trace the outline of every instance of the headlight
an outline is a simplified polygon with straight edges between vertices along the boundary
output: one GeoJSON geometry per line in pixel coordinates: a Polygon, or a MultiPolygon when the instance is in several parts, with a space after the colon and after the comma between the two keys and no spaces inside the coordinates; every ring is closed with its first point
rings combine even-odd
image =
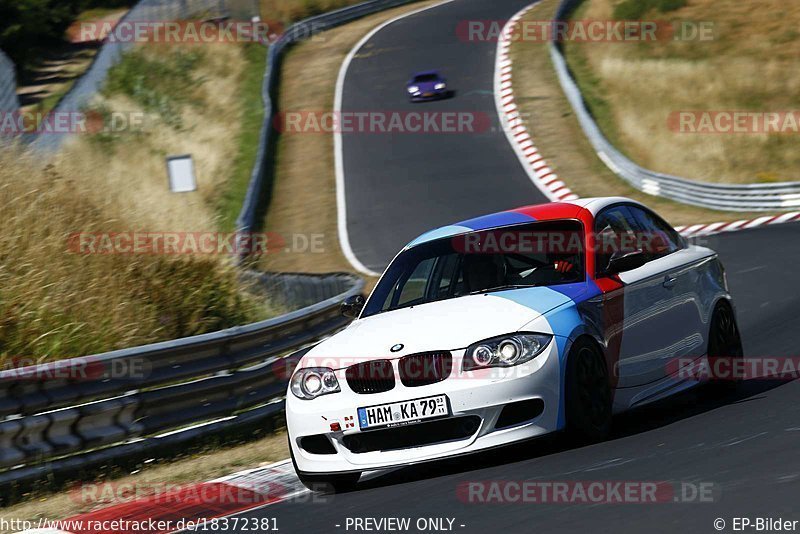
{"type": "Polygon", "coordinates": [[[417,86],[412,86],[408,87],[408,92],[410,93],[414,93],[419,92],[419,87],[417,86]]]}
{"type": "Polygon", "coordinates": [[[434,86],[436,90],[442,90],[446,88],[446,83],[442,82],[443,83],[438,83],[434,86]]]}
{"type": "Polygon", "coordinates": [[[322,395],[338,392],[340,391],[339,383],[332,369],[328,368],[305,368],[297,371],[293,376],[291,380],[291,390],[294,395],[301,399],[310,400],[322,395]]]}
{"type": "Polygon", "coordinates": [[[543,351],[549,344],[552,339],[551,335],[543,334],[520,333],[501,336],[471,345],[467,350],[463,359],[462,370],[466,371],[489,367],[509,367],[521,364],[531,360],[543,351]]]}

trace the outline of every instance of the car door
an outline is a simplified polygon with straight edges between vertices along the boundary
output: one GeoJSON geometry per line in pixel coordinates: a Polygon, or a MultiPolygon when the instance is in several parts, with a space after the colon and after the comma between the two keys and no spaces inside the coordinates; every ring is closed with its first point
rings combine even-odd
{"type": "Polygon", "coordinates": [[[642,238],[645,234],[632,210],[635,206],[619,204],[604,209],[595,217],[595,235],[598,244],[595,253],[596,277],[600,286],[610,288],[603,296],[603,312],[608,350],[611,354],[612,365],[617,387],[634,387],[654,382],[667,375],[667,366],[678,350],[676,345],[681,337],[669,323],[673,316],[673,287],[666,283],[666,272],[675,273],[674,265],[668,260],[664,261],[647,251],[647,262],[641,267],[615,275],[605,275],[604,271],[613,252],[618,251],[626,252],[642,248],[642,238]]]}
{"type": "MultiPolygon", "coordinates": [[[[659,314],[662,329],[669,331],[669,351],[665,356],[676,362],[687,362],[702,356],[705,351],[705,340],[707,328],[703,312],[707,307],[701,294],[701,288],[705,285],[701,279],[703,271],[699,266],[708,259],[689,250],[682,239],[673,228],[656,214],[642,207],[630,205],[630,209],[643,233],[641,241],[648,256],[648,265],[653,273],[662,278],[662,286],[665,293],[659,314]]],[[[675,365],[669,365],[669,369],[676,369],[675,365]]]]}

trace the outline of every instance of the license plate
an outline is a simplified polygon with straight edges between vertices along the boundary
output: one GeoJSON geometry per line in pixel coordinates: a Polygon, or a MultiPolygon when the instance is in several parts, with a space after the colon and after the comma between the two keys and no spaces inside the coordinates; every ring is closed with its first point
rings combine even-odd
{"type": "Polygon", "coordinates": [[[424,97],[430,97],[434,95],[434,93],[428,92],[423,94],[424,97]]]}
{"type": "Polygon", "coordinates": [[[368,407],[358,408],[359,425],[362,430],[383,427],[391,427],[407,425],[429,419],[450,415],[446,395],[440,395],[431,397],[368,407]]]}

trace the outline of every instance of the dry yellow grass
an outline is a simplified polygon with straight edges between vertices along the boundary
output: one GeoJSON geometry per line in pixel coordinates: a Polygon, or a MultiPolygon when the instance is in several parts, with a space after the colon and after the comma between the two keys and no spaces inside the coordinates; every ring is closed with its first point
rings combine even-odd
{"type": "MultiPolygon", "coordinates": [[[[82,494],[79,488],[54,494],[32,494],[25,501],[2,510],[0,520],[25,520],[35,522],[42,518],[53,520],[64,519],[75,515],[110,506],[125,501],[125,493],[116,499],[96,500],[90,497],[95,494],[113,498],[114,485],[123,485],[137,488],[135,494],[142,496],[161,492],[166,488],[202,482],[230,474],[235,471],[253,468],[287,458],[288,450],[285,433],[281,432],[253,442],[221,450],[211,450],[175,460],[145,464],[133,474],[99,478],[91,483],[99,486],[91,486],[82,494]]],[[[0,529],[0,534],[5,534],[12,531],[0,529]]]]}
{"type": "MultiPolygon", "coordinates": [[[[751,183],[761,181],[800,181],[800,137],[797,133],[763,134],[693,134],[677,132],[668,126],[668,118],[672,112],[690,110],[779,112],[800,109],[800,33],[796,30],[800,19],[800,3],[780,0],[690,0],[687,6],[667,14],[668,20],[713,22],[713,40],[700,42],[668,40],[654,43],[567,43],[568,57],[581,85],[597,95],[606,111],[598,113],[601,126],[624,151],[638,163],[654,170],[711,182],[751,183]]],[[[607,20],[612,17],[614,0],[588,0],[573,18],[607,20]]],[[[655,11],[644,18],[665,18],[655,11]]]]}
{"type": "Polygon", "coordinates": [[[260,0],[260,6],[262,17],[266,20],[272,20],[279,21],[283,23],[290,23],[311,16],[335,9],[358,3],[364,0],[260,0]]]}
{"type": "MultiPolygon", "coordinates": [[[[325,272],[354,270],[341,252],[338,241],[333,139],[332,134],[282,135],[278,140],[276,168],[271,200],[264,223],[265,230],[283,235],[302,234],[324,236],[322,253],[283,253],[265,256],[260,265],[265,270],[325,272]]],[[[279,107],[280,111],[316,111],[323,112],[332,110],[337,77],[344,58],[356,43],[375,26],[400,14],[436,3],[436,1],[416,3],[370,16],[336,29],[325,32],[320,38],[305,42],[291,49],[283,63],[279,107]]],[[[375,281],[368,281],[369,287],[375,281]]]]}
{"type": "MultiPolygon", "coordinates": [[[[186,105],[183,130],[175,130],[154,117],[153,130],[137,135],[127,133],[111,143],[98,142],[96,137],[78,134],[52,162],[44,168],[37,156],[13,150],[0,154],[0,210],[3,214],[3,227],[0,233],[0,365],[13,356],[28,362],[72,357],[205,332],[252,321],[276,313],[268,305],[244,294],[228,256],[100,255],[73,254],[68,252],[67,237],[74,232],[165,232],[217,230],[216,196],[230,175],[227,160],[236,147],[238,102],[236,92],[230,90],[230,80],[238,78],[244,65],[239,47],[219,44],[215,50],[206,50],[196,72],[203,82],[187,89],[203,105],[186,105]],[[172,195],[168,189],[164,156],[191,152],[195,157],[199,191],[172,195]]],[[[131,99],[117,95],[97,102],[116,112],[137,113],[142,111],[131,99]]],[[[172,51],[144,47],[145,53],[163,57],[172,51]]]]}
{"type": "MultiPolygon", "coordinates": [[[[599,159],[582,132],[569,103],[564,96],[551,63],[547,44],[542,42],[518,41],[511,46],[513,65],[513,87],[517,103],[520,107],[522,116],[537,146],[550,165],[578,195],[583,197],[619,195],[636,199],[649,205],[675,225],[734,220],[756,216],[756,214],[721,212],[692,207],[642,193],[629,186],[609,170],[599,159]]],[[[525,15],[525,20],[536,21],[552,19],[559,1],[555,0],[544,0],[525,15]]]]}
{"type": "MultiPolygon", "coordinates": [[[[194,76],[201,83],[183,89],[195,105],[187,104],[182,113],[183,127],[179,129],[169,127],[155,114],[146,110],[126,96],[115,95],[109,100],[100,96],[95,102],[117,112],[137,117],[143,113],[148,116],[144,135],[130,135],[132,143],[123,137],[110,148],[85,136],[75,136],[59,155],[55,165],[72,175],[98,181],[92,189],[96,197],[106,203],[112,203],[110,213],[125,213],[130,222],[138,227],[170,231],[215,231],[217,227],[216,199],[230,176],[230,160],[236,149],[236,137],[239,131],[239,97],[231,82],[240,78],[245,65],[241,48],[232,44],[210,43],[202,46],[202,56],[194,76]],[[173,195],[168,190],[165,156],[192,154],[197,180],[197,191],[173,195]]],[[[139,49],[148,57],[155,59],[173,54],[197,51],[197,45],[142,45],[139,49]]]]}

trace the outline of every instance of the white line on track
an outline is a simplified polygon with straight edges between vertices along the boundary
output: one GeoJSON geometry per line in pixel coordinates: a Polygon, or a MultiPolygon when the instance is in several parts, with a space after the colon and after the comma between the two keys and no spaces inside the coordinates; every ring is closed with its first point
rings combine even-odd
{"type": "MultiPolygon", "coordinates": [[[[341,248],[349,263],[359,272],[369,276],[377,277],[381,274],[374,271],[365,266],[356,256],[351,247],[347,226],[346,194],[342,136],[341,132],[336,131],[334,137],[337,211],[338,234],[341,248]]],[[[341,66],[336,85],[334,103],[334,116],[341,114],[343,97],[344,83],[348,69],[354,57],[365,44],[380,31],[390,25],[407,17],[450,3],[455,0],[443,0],[442,2],[405,13],[386,21],[374,28],[359,41],[350,51],[341,66]]]]}

